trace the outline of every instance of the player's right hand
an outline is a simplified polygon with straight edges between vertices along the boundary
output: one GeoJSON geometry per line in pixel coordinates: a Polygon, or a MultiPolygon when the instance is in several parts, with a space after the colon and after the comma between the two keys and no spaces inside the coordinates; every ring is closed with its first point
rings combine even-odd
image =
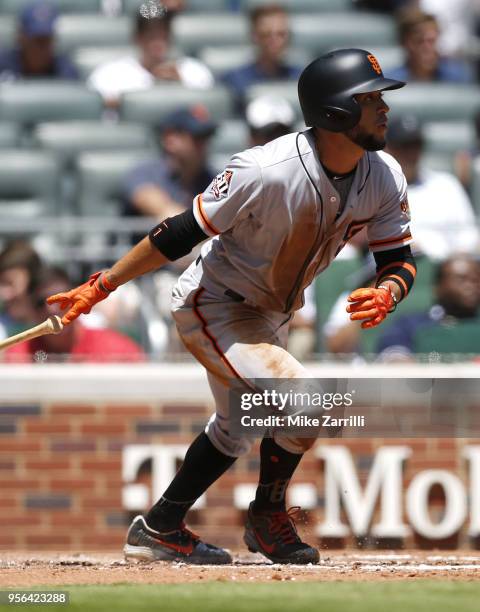
{"type": "Polygon", "coordinates": [[[46,300],[48,304],[58,304],[62,310],[69,309],[62,318],[62,323],[66,325],[72,322],[81,314],[88,314],[93,306],[107,297],[116,288],[107,281],[103,272],[98,272],[91,275],[87,282],[69,291],[60,293],[50,296],[46,300]]]}
{"type": "Polygon", "coordinates": [[[375,288],[370,286],[369,288],[361,288],[357,289],[350,294],[348,298],[349,305],[346,310],[350,315],[350,319],[354,321],[362,321],[361,327],[365,329],[371,328],[380,324],[395,307],[395,303],[392,295],[390,291],[382,287],[375,288]]]}

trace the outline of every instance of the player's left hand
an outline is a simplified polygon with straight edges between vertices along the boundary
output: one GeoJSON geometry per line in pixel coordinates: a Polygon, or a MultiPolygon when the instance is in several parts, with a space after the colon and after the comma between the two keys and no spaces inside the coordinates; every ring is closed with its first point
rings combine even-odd
{"type": "Polygon", "coordinates": [[[394,300],[390,291],[384,288],[360,288],[355,290],[349,295],[348,300],[349,304],[346,310],[350,315],[350,319],[354,321],[362,321],[361,327],[365,329],[375,327],[381,323],[395,306],[394,300]]]}

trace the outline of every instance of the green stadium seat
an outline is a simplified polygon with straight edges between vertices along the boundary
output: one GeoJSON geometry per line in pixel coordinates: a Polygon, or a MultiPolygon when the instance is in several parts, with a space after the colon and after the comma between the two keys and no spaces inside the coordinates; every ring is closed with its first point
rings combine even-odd
{"type": "Polygon", "coordinates": [[[406,87],[393,92],[386,92],[385,98],[391,109],[390,116],[410,114],[416,115],[422,122],[453,121],[463,122],[473,119],[474,115],[480,110],[480,87],[476,85],[441,83],[422,84],[418,83],[411,83],[406,87]]]}
{"type": "Polygon", "coordinates": [[[121,213],[121,197],[125,176],[133,166],[142,161],[152,157],[151,149],[122,152],[87,152],[79,155],[76,162],[76,169],[78,182],[77,191],[77,208],[79,213],[84,216],[100,217],[117,216],[121,213]]]}
{"type": "MultiPolygon", "coordinates": [[[[209,67],[213,74],[217,77],[228,71],[239,67],[249,62],[253,61],[255,55],[254,48],[250,45],[241,45],[239,46],[205,47],[199,52],[198,57],[202,61],[209,67]]],[[[287,54],[287,59],[290,63],[302,66],[306,66],[312,58],[302,49],[292,48],[287,54]]]]}
{"type": "Polygon", "coordinates": [[[415,336],[414,341],[414,352],[418,354],[428,354],[433,352],[447,355],[458,354],[479,355],[480,351],[480,320],[472,321],[460,321],[453,325],[441,325],[430,328],[420,330],[415,336]]]}
{"type": "Polygon", "coordinates": [[[0,13],[0,39],[2,48],[8,48],[13,45],[15,41],[17,28],[16,25],[15,18],[11,16],[5,16],[0,13]]]}
{"type": "Polygon", "coordinates": [[[314,281],[315,295],[317,314],[316,318],[317,328],[317,346],[322,347],[323,328],[332,308],[339,296],[344,292],[351,289],[348,285],[348,280],[351,275],[359,270],[362,266],[362,260],[356,257],[351,259],[339,259],[332,262],[329,267],[320,274],[314,281]]]}
{"type": "Polygon", "coordinates": [[[78,71],[81,79],[86,80],[96,67],[102,64],[113,61],[126,56],[133,56],[137,54],[137,48],[132,45],[125,45],[123,46],[117,46],[81,47],[75,50],[72,55],[72,60],[78,71]]]}
{"type": "Polygon", "coordinates": [[[61,15],[56,24],[56,46],[60,51],[72,53],[77,47],[96,46],[121,46],[130,44],[132,33],[132,21],[126,16],[115,17],[100,15],[61,15]]]}
{"type": "Polygon", "coordinates": [[[221,123],[211,141],[209,149],[213,154],[222,153],[232,155],[249,147],[249,131],[246,123],[242,120],[228,120],[221,123]]]}
{"type": "Polygon", "coordinates": [[[445,153],[449,155],[453,155],[460,150],[468,149],[474,146],[475,140],[475,130],[472,122],[430,122],[423,125],[423,129],[425,138],[425,148],[427,152],[440,153],[445,153]]]}
{"type": "MultiPolygon", "coordinates": [[[[220,12],[228,10],[229,6],[229,0],[186,0],[185,7],[183,12],[187,13],[192,12],[220,12]]],[[[132,14],[137,12],[142,4],[146,4],[146,0],[124,0],[123,5],[125,14],[132,14]]]]}
{"type": "Polygon", "coordinates": [[[173,39],[176,48],[180,49],[188,55],[197,55],[203,47],[212,46],[241,45],[249,44],[250,40],[248,20],[245,14],[222,13],[198,14],[182,14],[176,17],[172,24],[173,39]]]}
{"type": "Polygon", "coordinates": [[[391,46],[397,44],[395,25],[392,17],[381,15],[356,13],[352,12],[348,14],[342,13],[306,14],[292,15],[290,19],[292,34],[292,46],[304,48],[313,54],[319,54],[335,48],[352,47],[369,48],[372,44],[376,47],[391,46]]]}
{"type": "Polygon", "coordinates": [[[362,352],[366,355],[375,353],[378,341],[381,334],[394,322],[400,317],[407,314],[417,312],[424,312],[428,310],[432,304],[434,299],[433,294],[433,280],[435,265],[432,261],[425,257],[418,257],[416,261],[417,267],[417,273],[414,286],[411,292],[403,302],[398,307],[381,325],[371,329],[362,330],[361,339],[362,352]]]}
{"type": "Polygon", "coordinates": [[[2,149],[0,153],[0,218],[31,218],[35,216],[53,216],[59,213],[57,205],[59,179],[59,169],[58,164],[54,156],[46,152],[31,151],[15,149],[2,149]]]}
{"type": "Polygon", "coordinates": [[[73,162],[74,157],[85,151],[124,151],[146,149],[152,145],[152,136],[149,129],[145,125],[120,123],[116,124],[103,121],[75,121],[71,122],[53,122],[38,124],[32,132],[32,142],[33,146],[51,151],[55,154],[61,163],[65,166],[73,162]]]}
{"type": "Polygon", "coordinates": [[[477,216],[480,216],[480,156],[478,156],[473,160],[472,193],[472,200],[474,207],[477,216]]]}
{"type": "MultiPolygon", "coordinates": [[[[101,9],[101,0],[50,0],[52,4],[54,4],[61,13],[98,13],[101,9]]],[[[31,4],[32,0],[0,0],[0,14],[11,14],[15,15],[21,12],[26,5],[31,4]]]]}
{"type": "MultiPolygon", "coordinates": [[[[336,12],[349,11],[352,7],[352,0],[280,0],[275,3],[282,5],[291,13],[312,13],[325,11],[336,12]]],[[[270,4],[270,0],[243,0],[242,5],[245,10],[250,10],[258,6],[270,4]]]]}
{"type": "Polygon", "coordinates": [[[257,97],[265,95],[270,95],[276,97],[282,97],[289,101],[296,112],[298,121],[302,119],[301,111],[298,99],[297,86],[297,81],[278,81],[253,85],[249,87],[246,92],[246,96],[247,102],[257,97]]]}
{"type": "Polygon", "coordinates": [[[18,125],[14,123],[5,121],[0,121],[0,148],[15,148],[21,145],[21,131],[18,125]]]}
{"type": "Polygon", "coordinates": [[[0,120],[6,120],[28,125],[34,124],[42,121],[80,119],[99,119],[103,110],[103,102],[98,93],[89,90],[82,84],[69,81],[41,81],[31,80],[29,81],[6,82],[0,84],[0,120]]]}
{"type": "Polygon", "coordinates": [[[179,84],[163,84],[146,91],[125,93],[120,102],[120,116],[123,121],[138,122],[154,124],[161,122],[166,115],[180,107],[201,104],[205,106],[216,120],[220,121],[232,116],[232,96],[226,87],[218,85],[206,90],[196,90],[185,87],[179,84]]]}

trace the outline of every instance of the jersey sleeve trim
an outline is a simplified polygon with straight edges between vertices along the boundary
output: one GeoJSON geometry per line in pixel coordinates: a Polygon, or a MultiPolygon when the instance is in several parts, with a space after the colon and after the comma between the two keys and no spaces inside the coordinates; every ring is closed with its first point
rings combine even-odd
{"type": "Polygon", "coordinates": [[[378,250],[386,249],[390,249],[400,247],[409,244],[412,240],[412,236],[409,231],[406,235],[400,236],[388,239],[375,241],[369,243],[370,250],[380,249],[378,250]]]}
{"type": "Polygon", "coordinates": [[[198,194],[194,199],[193,206],[193,210],[195,218],[202,229],[208,236],[212,236],[217,235],[221,233],[213,224],[209,219],[203,207],[202,194],[198,194]]]}

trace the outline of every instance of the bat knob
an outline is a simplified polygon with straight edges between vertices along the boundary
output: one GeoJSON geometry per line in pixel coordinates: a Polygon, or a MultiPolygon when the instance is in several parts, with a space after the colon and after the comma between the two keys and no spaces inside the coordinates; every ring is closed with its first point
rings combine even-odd
{"type": "Polygon", "coordinates": [[[56,315],[51,315],[48,319],[49,325],[50,330],[51,328],[51,333],[56,334],[61,333],[63,329],[64,326],[60,317],[56,315]]]}

